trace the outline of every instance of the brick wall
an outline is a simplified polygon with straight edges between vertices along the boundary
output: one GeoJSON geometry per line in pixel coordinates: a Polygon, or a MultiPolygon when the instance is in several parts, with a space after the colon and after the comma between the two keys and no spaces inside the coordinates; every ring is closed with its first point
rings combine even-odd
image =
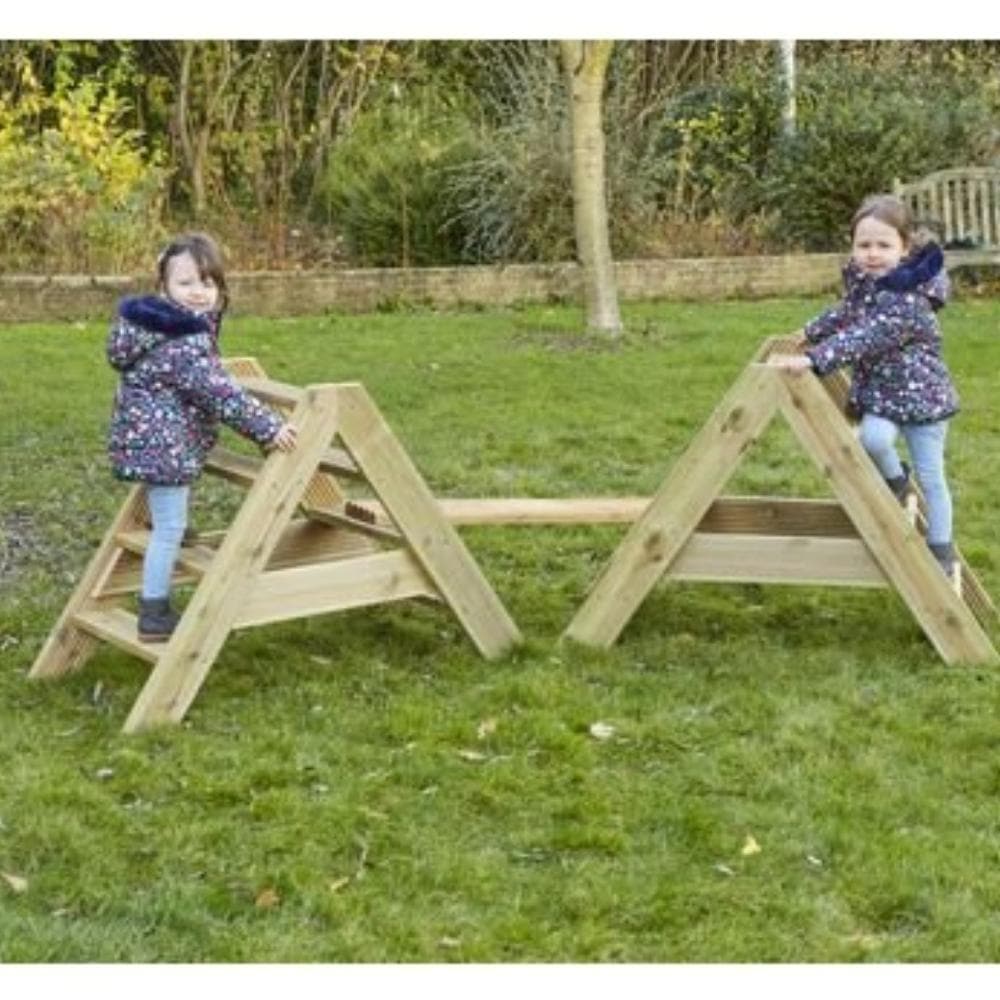
{"type": "MultiPolygon", "coordinates": [[[[548,265],[519,265],[482,267],[233,273],[229,278],[234,313],[270,316],[318,314],[326,311],[361,312],[401,305],[449,308],[468,306],[500,306],[523,302],[580,300],[579,269],[574,262],[548,265]]],[[[835,292],[839,284],[840,254],[621,261],[616,266],[620,300],[707,300],[826,294],[835,292]]],[[[149,290],[148,279],[124,276],[0,276],[0,322],[61,321],[108,318],[120,296],[149,290]]],[[[965,254],[949,254],[949,265],[963,262],[965,254]]]]}

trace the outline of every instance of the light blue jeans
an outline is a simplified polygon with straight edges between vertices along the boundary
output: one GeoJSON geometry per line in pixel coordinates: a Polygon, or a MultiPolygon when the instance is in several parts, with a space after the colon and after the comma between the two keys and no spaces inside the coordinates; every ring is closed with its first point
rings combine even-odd
{"type": "Polygon", "coordinates": [[[895,447],[896,436],[902,432],[913,466],[913,471],[925,498],[927,510],[927,543],[940,544],[952,541],[952,498],[945,475],[944,453],[948,424],[947,420],[931,423],[898,425],[885,418],[865,413],[860,424],[860,441],[884,477],[890,479],[901,476],[904,472],[895,447]]]}
{"type": "Polygon", "coordinates": [[[190,486],[147,485],[146,497],[153,527],[148,547],[144,557],[142,580],[142,597],[148,600],[169,597],[171,578],[186,526],[190,486]]]}

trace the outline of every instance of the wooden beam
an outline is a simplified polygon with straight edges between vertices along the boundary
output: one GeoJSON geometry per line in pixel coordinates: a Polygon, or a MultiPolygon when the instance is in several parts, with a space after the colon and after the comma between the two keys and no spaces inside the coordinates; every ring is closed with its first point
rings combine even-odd
{"type": "Polygon", "coordinates": [[[996,663],[1000,658],[968,606],[954,591],[915,526],[907,522],[896,499],[875,470],[873,464],[815,376],[805,369],[774,368],[780,388],[779,406],[803,445],[826,477],[885,575],[897,590],[945,662],[996,663]]]}
{"type": "Polygon", "coordinates": [[[850,586],[886,587],[886,578],[860,539],[792,536],[773,536],[695,533],[680,551],[667,572],[669,578],[683,581],[850,586]]]}
{"type": "Polygon", "coordinates": [[[715,497],[749,447],[774,414],[777,403],[774,380],[766,365],[749,365],[740,376],[670,472],[645,511],[624,538],[565,632],[567,637],[589,645],[610,646],[704,516],[715,497]]]}
{"type": "Polygon", "coordinates": [[[361,384],[339,385],[340,438],[421,564],[482,654],[488,658],[499,656],[521,639],[519,631],[452,525],[448,522],[422,477],[361,384]]]}
{"type": "Polygon", "coordinates": [[[312,615],[418,597],[438,599],[437,590],[412,555],[403,548],[342,561],[266,572],[258,577],[241,606],[234,623],[235,628],[255,626],[312,615]]]}

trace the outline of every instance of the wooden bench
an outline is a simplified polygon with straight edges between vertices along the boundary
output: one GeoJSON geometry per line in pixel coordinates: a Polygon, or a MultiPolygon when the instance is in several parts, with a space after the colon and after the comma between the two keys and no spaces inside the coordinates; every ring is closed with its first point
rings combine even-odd
{"type": "MultiPolygon", "coordinates": [[[[985,261],[998,262],[1000,253],[1000,167],[961,167],[937,171],[915,181],[903,183],[897,179],[894,183],[894,193],[906,203],[918,221],[933,230],[945,249],[971,252],[985,261]]],[[[962,254],[962,262],[976,263],[980,260],[966,259],[967,254],[962,254]]]]}

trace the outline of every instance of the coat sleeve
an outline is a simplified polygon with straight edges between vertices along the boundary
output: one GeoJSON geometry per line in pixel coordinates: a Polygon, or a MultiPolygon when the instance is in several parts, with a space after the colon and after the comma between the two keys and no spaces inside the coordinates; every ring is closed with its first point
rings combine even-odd
{"type": "Polygon", "coordinates": [[[806,323],[803,330],[805,336],[809,343],[816,344],[835,334],[843,329],[845,325],[845,310],[843,304],[829,308],[806,323]]]}
{"type": "Polygon", "coordinates": [[[251,395],[224,370],[216,354],[205,346],[198,344],[202,337],[188,337],[182,342],[171,343],[166,349],[175,355],[171,360],[172,381],[181,397],[208,415],[220,420],[235,431],[259,444],[267,444],[274,438],[283,424],[282,418],[251,395]]]}
{"type": "Polygon", "coordinates": [[[920,335],[928,324],[933,325],[933,318],[926,300],[922,296],[885,291],[878,294],[873,313],[852,327],[830,334],[805,352],[813,368],[819,375],[825,375],[841,367],[863,361],[869,361],[891,352],[901,350],[909,340],[920,335]]]}

